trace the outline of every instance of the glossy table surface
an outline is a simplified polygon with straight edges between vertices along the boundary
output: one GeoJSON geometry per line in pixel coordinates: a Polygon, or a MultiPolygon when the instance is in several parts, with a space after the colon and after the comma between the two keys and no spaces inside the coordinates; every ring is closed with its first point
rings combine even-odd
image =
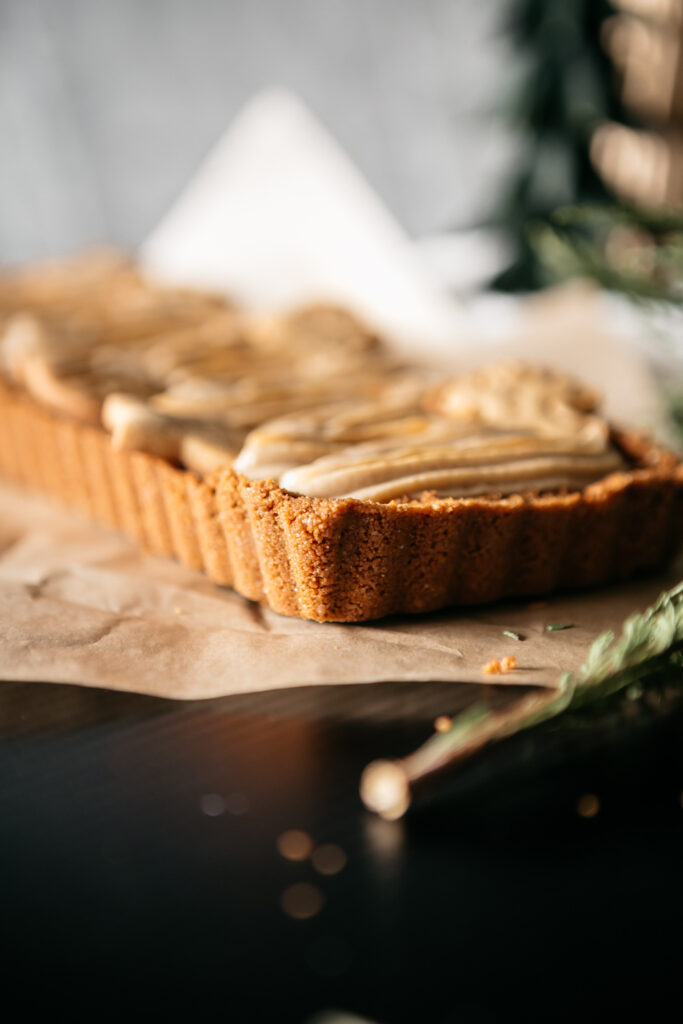
{"type": "Polygon", "coordinates": [[[190,1006],[189,1019],[209,1019],[209,1007],[218,995],[230,1022],[307,1022],[326,1010],[344,1010],[379,1023],[574,1019],[641,1006],[651,1015],[679,990],[683,893],[683,751],[680,741],[683,713],[678,703],[561,732],[547,728],[509,741],[460,770],[430,803],[401,822],[384,822],[364,812],[357,795],[358,776],[369,759],[408,753],[428,736],[435,713],[454,710],[470,697],[467,687],[433,684],[304,690],[184,704],[74,687],[4,683],[0,687],[0,876],[3,880],[2,959],[8,981],[27,969],[50,990],[65,985],[70,1002],[92,984],[108,1003],[127,999],[134,985],[136,1004],[190,1006]],[[290,829],[304,830],[316,844],[337,844],[347,857],[343,871],[320,875],[310,860],[291,862],[278,853],[277,838],[290,829]],[[323,906],[307,920],[292,919],[282,908],[283,893],[302,881],[314,886],[323,906]],[[598,795],[601,809],[592,819],[577,815],[577,801],[585,792],[598,795]]]}

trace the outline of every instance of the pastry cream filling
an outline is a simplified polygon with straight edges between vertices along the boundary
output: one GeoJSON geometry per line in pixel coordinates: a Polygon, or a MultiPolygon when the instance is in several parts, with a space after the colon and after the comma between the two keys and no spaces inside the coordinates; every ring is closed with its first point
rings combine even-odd
{"type": "Polygon", "coordinates": [[[568,443],[564,450],[547,445],[543,439],[511,435],[501,444],[484,444],[482,437],[470,439],[481,443],[479,450],[468,450],[457,443],[433,450],[405,449],[391,454],[367,451],[322,457],[311,464],[286,471],[279,479],[284,489],[314,497],[348,497],[384,501],[417,495],[431,490],[439,497],[459,497],[490,493],[506,494],[523,491],[581,487],[619,468],[622,462],[615,450],[595,455],[575,450],[568,443]]]}
{"type": "Polygon", "coordinates": [[[414,497],[430,492],[439,498],[580,488],[624,466],[604,421],[595,412],[597,396],[562,373],[516,364],[495,364],[433,385],[427,373],[395,362],[369,330],[344,311],[317,306],[280,318],[250,317],[211,297],[149,287],[129,268],[105,263],[84,280],[67,270],[37,279],[19,278],[0,295],[0,369],[36,399],[56,412],[109,429],[115,449],[145,451],[181,464],[201,475],[231,467],[252,479],[274,479],[289,492],[314,497],[350,497],[380,501],[414,497]],[[101,279],[117,286],[96,289],[91,281],[101,279]]]}
{"type": "Polygon", "coordinates": [[[349,497],[379,501],[414,497],[430,491],[440,498],[580,488],[624,466],[622,458],[610,442],[607,424],[592,412],[596,400],[592,394],[561,375],[529,367],[498,365],[460,377],[413,397],[413,403],[357,403],[341,409],[316,410],[267,423],[249,434],[234,467],[251,478],[273,477],[288,491],[313,497],[349,497]]]}

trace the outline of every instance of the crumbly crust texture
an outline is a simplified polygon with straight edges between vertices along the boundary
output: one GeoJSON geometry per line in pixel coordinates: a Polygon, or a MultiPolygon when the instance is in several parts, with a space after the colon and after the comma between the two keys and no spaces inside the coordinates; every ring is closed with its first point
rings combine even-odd
{"type": "Polygon", "coordinates": [[[578,492],[563,494],[523,494],[505,498],[429,499],[380,503],[344,498],[314,498],[291,495],[272,481],[251,481],[231,470],[219,470],[204,480],[154,455],[114,450],[104,430],[61,417],[0,380],[0,474],[55,497],[93,518],[126,533],[151,553],[171,556],[283,614],[322,621],[361,621],[398,613],[420,613],[454,605],[470,605],[620,581],[664,564],[683,541],[683,467],[674,456],[632,433],[616,433],[614,438],[633,468],[611,474],[578,492]]]}

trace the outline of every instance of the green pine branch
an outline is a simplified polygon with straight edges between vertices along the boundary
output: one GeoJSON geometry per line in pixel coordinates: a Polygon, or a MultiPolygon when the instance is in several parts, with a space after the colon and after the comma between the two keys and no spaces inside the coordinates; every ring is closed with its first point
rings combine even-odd
{"type": "Polygon", "coordinates": [[[556,691],[544,691],[522,697],[513,707],[502,712],[489,710],[481,702],[455,718],[448,732],[435,734],[410,758],[423,775],[477,751],[485,745],[536,726],[551,719],[561,721],[575,712],[584,712],[588,709],[604,709],[616,695],[636,696],[665,682],[683,687],[683,580],[672,589],[663,593],[647,611],[630,616],[624,623],[619,638],[611,630],[600,635],[592,645],[582,668],[576,673],[563,673],[556,691]]]}

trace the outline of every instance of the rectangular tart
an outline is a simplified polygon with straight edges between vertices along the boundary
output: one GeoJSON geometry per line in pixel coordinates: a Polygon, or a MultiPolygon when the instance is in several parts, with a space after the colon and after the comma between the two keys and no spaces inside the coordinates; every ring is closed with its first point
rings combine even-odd
{"type": "Polygon", "coordinates": [[[103,426],[46,404],[6,373],[0,377],[0,473],[8,479],[53,496],[107,526],[125,532],[149,553],[172,557],[282,614],[320,621],[361,621],[398,613],[416,613],[599,585],[656,569],[674,555],[683,537],[683,469],[677,457],[635,434],[611,430],[611,441],[622,457],[621,467],[580,488],[446,498],[429,492],[379,501],[351,496],[323,497],[292,493],[273,479],[251,479],[225,464],[200,475],[172,458],[144,450],[116,449],[103,426]]]}

